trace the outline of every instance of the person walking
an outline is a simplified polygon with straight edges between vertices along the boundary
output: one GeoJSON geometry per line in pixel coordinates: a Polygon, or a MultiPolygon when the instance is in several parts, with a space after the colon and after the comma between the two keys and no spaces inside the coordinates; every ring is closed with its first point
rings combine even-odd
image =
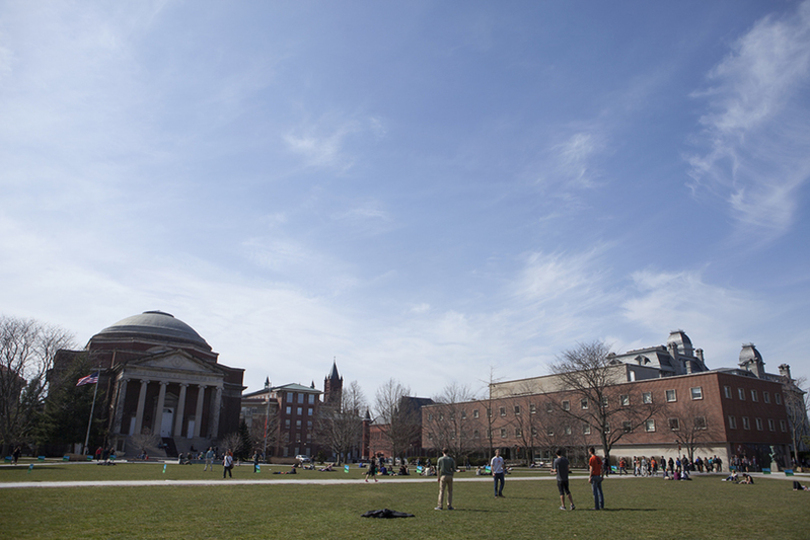
{"type": "Polygon", "coordinates": [[[229,449],[225,454],[223,461],[223,480],[226,476],[226,473],[232,479],[232,470],[234,465],[233,462],[233,452],[229,449]]]}
{"type": "Polygon", "coordinates": [[[377,469],[377,465],[376,458],[372,457],[369,464],[368,469],[365,476],[365,482],[368,482],[368,477],[371,476],[374,480],[375,484],[378,481],[376,477],[377,469]]]}
{"type": "Polygon", "coordinates": [[[556,452],[556,458],[553,462],[551,472],[556,474],[558,489],[560,494],[561,502],[560,510],[566,510],[565,501],[565,495],[567,495],[570,502],[570,509],[575,511],[575,506],[569,487],[569,471],[570,469],[569,462],[563,454],[563,449],[559,448],[556,452]]]}
{"type": "Polygon", "coordinates": [[[594,447],[590,447],[589,452],[590,456],[589,461],[589,483],[591,483],[594,496],[595,510],[599,510],[604,509],[604,497],[602,489],[602,462],[600,458],[596,456],[594,447]]]}
{"type": "Polygon", "coordinates": [[[504,461],[500,454],[500,449],[495,449],[495,455],[492,459],[490,464],[491,468],[491,472],[494,478],[494,497],[503,497],[503,490],[505,482],[505,470],[504,461]]]}
{"type": "Polygon", "coordinates": [[[213,466],[214,452],[212,447],[210,447],[206,452],[204,457],[205,461],[204,471],[209,470],[213,472],[213,466]]]}
{"type": "Polygon", "coordinates": [[[447,448],[443,448],[442,451],[443,456],[438,459],[436,468],[439,485],[438,506],[434,509],[439,510],[443,509],[445,493],[447,494],[447,510],[455,510],[452,505],[453,493],[453,477],[456,467],[455,459],[448,455],[449,451],[447,448]]]}

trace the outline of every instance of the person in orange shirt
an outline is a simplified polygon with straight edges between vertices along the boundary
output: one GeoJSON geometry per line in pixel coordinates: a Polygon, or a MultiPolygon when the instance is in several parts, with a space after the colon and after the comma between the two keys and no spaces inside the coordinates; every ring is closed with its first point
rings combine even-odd
{"type": "Polygon", "coordinates": [[[589,452],[590,456],[589,461],[589,482],[592,486],[595,504],[595,510],[604,509],[604,498],[602,488],[602,459],[596,456],[594,447],[590,447],[589,452]]]}

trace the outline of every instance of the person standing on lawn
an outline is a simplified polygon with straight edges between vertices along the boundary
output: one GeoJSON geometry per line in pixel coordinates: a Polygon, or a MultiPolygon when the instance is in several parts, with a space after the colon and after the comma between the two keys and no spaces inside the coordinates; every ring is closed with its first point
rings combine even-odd
{"type": "Polygon", "coordinates": [[[561,502],[560,510],[566,510],[565,501],[565,497],[566,493],[570,502],[570,509],[574,510],[575,506],[569,487],[569,462],[566,457],[563,456],[563,449],[559,448],[556,452],[556,458],[553,463],[551,472],[556,474],[558,489],[560,494],[561,502]]]}
{"type": "Polygon", "coordinates": [[[443,510],[444,498],[446,492],[447,494],[447,510],[453,510],[452,502],[453,494],[453,476],[456,469],[456,464],[453,458],[448,455],[449,451],[447,448],[443,448],[442,451],[443,456],[438,459],[436,468],[439,485],[438,506],[434,509],[439,510],[443,510]]]}
{"type": "Polygon", "coordinates": [[[213,473],[213,466],[214,452],[212,447],[210,447],[205,454],[205,462],[204,471],[209,470],[213,473]]]}
{"type": "Polygon", "coordinates": [[[225,454],[223,461],[223,480],[228,474],[232,479],[232,470],[234,466],[233,459],[233,452],[229,449],[225,454]]]}
{"type": "Polygon", "coordinates": [[[604,509],[604,497],[602,489],[602,462],[600,458],[595,455],[595,448],[590,446],[589,451],[590,456],[589,461],[589,483],[591,483],[594,497],[595,506],[594,510],[599,510],[604,509]]]}
{"type": "Polygon", "coordinates": [[[500,454],[500,449],[495,449],[495,455],[492,459],[490,465],[492,474],[494,478],[494,497],[503,497],[502,491],[503,491],[505,480],[505,470],[504,461],[500,454]]]}

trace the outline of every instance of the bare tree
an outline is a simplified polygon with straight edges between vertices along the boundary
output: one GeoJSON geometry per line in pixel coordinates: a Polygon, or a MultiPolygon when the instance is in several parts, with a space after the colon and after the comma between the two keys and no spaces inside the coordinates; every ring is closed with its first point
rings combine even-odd
{"type": "Polygon", "coordinates": [[[677,415],[667,418],[668,426],[675,436],[676,443],[687,451],[690,461],[694,462],[694,456],[697,450],[709,447],[711,442],[720,439],[719,427],[708,423],[708,414],[703,401],[691,401],[681,407],[677,415]]]}
{"type": "Polygon", "coordinates": [[[552,370],[559,378],[563,395],[560,406],[563,412],[596,430],[605,453],[605,458],[609,461],[611,449],[621,438],[642,426],[659,412],[662,406],[651,399],[647,402],[628,404],[622,402],[627,398],[621,394],[627,391],[616,384],[625,381],[620,378],[624,373],[620,366],[611,363],[609,348],[601,341],[579,344],[574,348],[564,352],[558,362],[552,366],[552,370]]]}
{"type": "Polygon", "coordinates": [[[402,457],[407,448],[412,445],[415,440],[420,440],[421,422],[421,412],[415,409],[413,405],[409,400],[410,389],[404,386],[399,382],[392,378],[377,390],[374,407],[377,418],[376,423],[384,438],[390,445],[393,457],[402,457]]]}
{"type": "Polygon", "coordinates": [[[10,445],[26,440],[31,436],[34,425],[35,414],[47,394],[47,383],[46,376],[53,364],[53,360],[57,350],[73,346],[73,335],[58,327],[45,325],[34,320],[1,316],[0,321],[0,439],[3,455],[7,454],[10,445]]]}
{"type": "Polygon", "coordinates": [[[157,433],[153,433],[149,428],[143,428],[142,433],[134,434],[130,437],[131,443],[137,447],[137,452],[149,453],[149,451],[157,451],[160,443],[161,439],[157,433]]]}
{"type": "Polygon", "coordinates": [[[237,454],[243,446],[245,442],[239,432],[232,432],[222,438],[221,443],[224,448],[221,448],[223,451],[230,450],[235,454],[237,454]]]}
{"type": "Polygon", "coordinates": [[[807,384],[807,380],[803,377],[793,380],[783,375],[782,380],[782,392],[788,419],[788,425],[790,432],[793,449],[793,458],[798,465],[800,463],[798,455],[800,446],[806,444],[805,440],[810,434],[810,427],[808,424],[808,408],[810,408],[810,399],[807,392],[801,388],[807,384]]]}
{"type": "Polygon", "coordinates": [[[454,381],[443,388],[442,393],[433,397],[435,404],[431,405],[427,418],[427,429],[433,437],[434,445],[438,448],[448,448],[457,461],[462,462],[467,455],[473,450],[474,439],[470,436],[470,429],[472,425],[471,412],[464,406],[475,399],[475,394],[468,386],[460,384],[454,381]]]}
{"type": "Polygon", "coordinates": [[[353,380],[342,392],[339,408],[330,407],[326,405],[321,406],[317,429],[319,439],[335,453],[339,464],[346,458],[347,454],[358,449],[362,444],[363,422],[363,413],[367,408],[365,397],[358,382],[353,380]]]}

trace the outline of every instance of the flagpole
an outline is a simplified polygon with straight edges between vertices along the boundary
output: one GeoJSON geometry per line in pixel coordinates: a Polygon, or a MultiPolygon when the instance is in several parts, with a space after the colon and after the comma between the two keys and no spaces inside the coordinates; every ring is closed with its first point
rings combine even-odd
{"type": "Polygon", "coordinates": [[[87,430],[86,434],[86,438],[84,444],[84,451],[85,455],[87,455],[90,432],[92,423],[92,419],[94,411],[96,396],[99,382],[97,378],[95,385],[93,398],[90,415],[89,417],[87,430]]]}

